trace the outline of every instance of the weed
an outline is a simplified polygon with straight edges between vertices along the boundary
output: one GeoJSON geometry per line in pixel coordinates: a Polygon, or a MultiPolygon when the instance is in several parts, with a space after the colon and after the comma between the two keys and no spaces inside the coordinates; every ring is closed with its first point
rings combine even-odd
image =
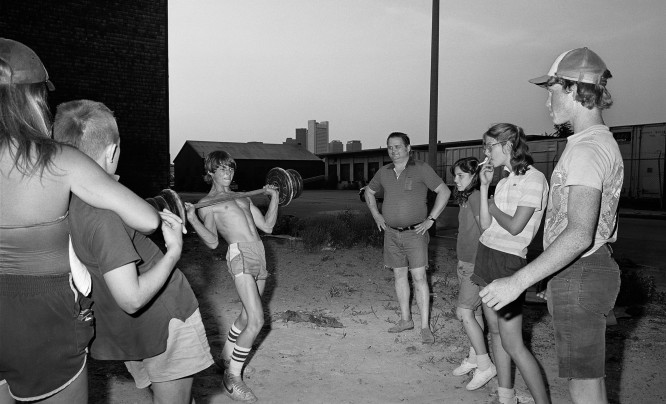
{"type": "Polygon", "coordinates": [[[666,294],[657,290],[654,276],[641,274],[638,270],[622,270],[621,275],[621,287],[616,302],[616,306],[625,306],[642,305],[649,302],[658,303],[662,303],[666,302],[666,294]]]}

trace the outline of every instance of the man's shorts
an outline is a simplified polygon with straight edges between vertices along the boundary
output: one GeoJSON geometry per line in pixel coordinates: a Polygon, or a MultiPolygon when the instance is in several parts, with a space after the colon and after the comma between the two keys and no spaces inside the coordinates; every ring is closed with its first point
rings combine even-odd
{"type": "Polygon", "coordinates": [[[383,255],[384,259],[384,265],[390,269],[407,267],[410,269],[419,268],[428,266],[428,251],[429,235],[427,231],[425,234],[419,234],[414,230],[399,231],[387,226],[385,230],[383,255]]]}
{"type": "MultiPolygon", "coordinates": [[[[478,243],[477,253],[474,268],[474,272],[470,279],[482,288],[489,284],[496,279],[511,276],[526,265],[526,260],[522,257],[493,249],[488,247],[482,243],[478,243]]],[[[498,311],[498,315],[505,318],[509,318],[522,313],[522,307],[525,297],[525,291],[518,298],[498,311]]]]}
{"type": "Polygon", "coordinates": [[[557,274],[548,282],[547,293],[547,306],[553,319],[560,378],[589,379],[605,377],[605,344],[606,316],[613,307],[620,288],[620,269],[611,256],[610,248],[604,245],[591,255],[577,260],[557,274]]]}
{"type": "Polygon", "coordinates": [[[481,307],[481,299],[479,295],[480,287],[469,279],[473,275],[474,269],[474,264],[462,261],[458,261],[457,270],[457,274],[459,282],[459,292],[458,296],[457,307],[470,310],[475,311],[475,315],[481,315],[482,312],[481,307]]]}
{"type": "Polygon", "coordinates": [[[11,395],[18,400],[35,400],[45,398],[57,393],[69,385],[85,370],[87,350],[88,345],[94,334],[94,319],[91,312],[84,316],[79,316],[81,312],[80,295],[72,286],[70,273],[65,274],[38,276],[0,275],[0,380],[6,380],[11,395]]]}
{"type": "Polygon", "coordinates": [[[171,319],[169,323],[169,332],[166,351],[156,356],[139,361],[126,361],[125,365],[133,377],[137,388],[146,388],[154,382],[167,382],[190,376],[203,370],[212,365],[213,361],[199,309],[194,312],[185,322],[175,318],[171,319]]]}
{"type": "Polygon", "coordinates": [[[268,277],[266,262],[264,244],[260,241],[254,241],[252,242],[241,242],[229,244],[226,256],[227,264],[229,273],[233,276],[244,274],[249,274],[259,281],[268,277]]]}

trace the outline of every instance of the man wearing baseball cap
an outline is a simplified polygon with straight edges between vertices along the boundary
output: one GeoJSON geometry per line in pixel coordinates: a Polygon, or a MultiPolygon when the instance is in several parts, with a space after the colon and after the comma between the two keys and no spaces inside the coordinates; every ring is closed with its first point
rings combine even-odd
{"type": "Polygon", "coordinates": [[[606,403],[605,372],[605,339],[606,315],[613,308],[620,286],[620,272],[609,245],[617,239],[617,209],[624,176],[623,162],[617,143],[602,118],[602,111],[612,105],[612,99],[606,88],[607,80],[612,77],[603,60],[588,48],[578,48],[561,54],[555,61],[547,74],[529,81],[548,90],[547,106],[554,124],[571,123],[574,134],[567,139],[567,145],[553,172],[544,231],[544,252],[532,262],[512,276],[494,281],[480,292],[483,302],[497,310],[505,306],[531,285],[551,275],[546,292],[549,311],[553,318],[560,377],[568,377],[570,394],[574,403],[606,403]]]}

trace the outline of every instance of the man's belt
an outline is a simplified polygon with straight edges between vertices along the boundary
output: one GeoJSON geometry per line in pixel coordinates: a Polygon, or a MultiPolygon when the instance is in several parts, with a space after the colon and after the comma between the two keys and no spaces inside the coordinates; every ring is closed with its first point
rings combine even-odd
{"type": "Polygon", "coordinates": [[[406,227],[396,227],[388,226],[391,228],[399,232],[401,232],[411,230],[415,230],[416,228],[420,223],[416,223],[406,227]]]}

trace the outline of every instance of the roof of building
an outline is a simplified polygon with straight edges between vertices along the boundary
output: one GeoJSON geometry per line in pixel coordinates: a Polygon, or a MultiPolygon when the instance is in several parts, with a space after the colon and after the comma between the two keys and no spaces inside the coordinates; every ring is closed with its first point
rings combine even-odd
{"type": "Polygon", "coordinates": [[[236,160],[312,160],[321,161],[321,159],[301,146],[292,144],[271,144],[256,142],[245,143],[229,142],[197,141],[187,140],[183,148],[190,146],[200,155],[204,157],[213,151],[219,150],[223,150],[230,154],[236,160]]]}

